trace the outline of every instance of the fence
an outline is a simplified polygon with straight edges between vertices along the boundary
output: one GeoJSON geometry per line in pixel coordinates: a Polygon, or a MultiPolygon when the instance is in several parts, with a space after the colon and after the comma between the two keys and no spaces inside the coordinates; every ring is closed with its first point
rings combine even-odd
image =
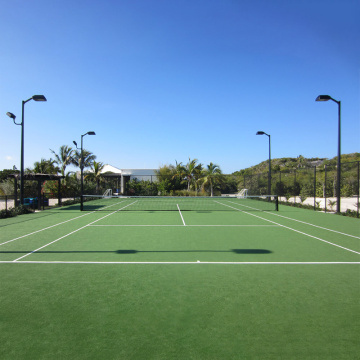
{"type": "MultiPolygon", "coordinates": [[[[272,170],[271,177],[271,193],[279,196],[281,200],[287,201],[299,202],[311,205],[316,209],[324,209],[325,212],[332,211],[336,206],[336,201],[337,195],[336,191],[337,177],[337,169],[336,165],[321,165],[323,166],[306,167],[293,170],[272,170]]],[[[359,213],[360,161],[341,163],[340,195],[341,197],[341,212],[351,211],[355,211],[359,218],[359,213]]],[[[241,179],[240,183],[241,187],[248,189],[249,194],[258,195],[267,194],[267,190],[268,172],[251,175],[244,175],[241,179]]]]}
{"type": "MultiPolygon", "coordinates": [[[[61,197],[59,202],[58,196],[48,193],[43,193],[40,199],[36,196],[29,196],[24,198],[24,205],[31,208],[35,210],[38,209],[38,210],[57,206],[61,206],[65,201],[72,200],[79,200],[81,195],[77,194],[71,196],[66,194],[66,197],[61,197]]],[[[15,199],[15,195],[5,195],[0,197],[0,210],[7,210],[14,207],[20,203],[20,198],[15,199]]]]}
{"type": "MultiPolygon", "coordinates": [[[[289,203],[301,203],[317,209],[322,209],[326,212],[336,209],[336,195],[337,172],[336,164],[325,165],[310,167],[303,167],[292,170],[272,170],[271,183],[271,194],[280,196],[278,200],[289,203]]],[[[186,195],[188,186],[187,179],[169,175],[137,175],[126,178],[124,194],[133,195],[186,195]]],[[[241,189],[248,189],[248,195],[268,195],[268,172],[250,175],[223,175],[220,182],[213,185],[214,195],[237,193],[241,189]]],[[[352,211],[359,217],[360,161],[341,163],[341,212],[352,211]]],[[[48,199],[48,204],[42,200],[33,207],[57,206],[67,199],[79,199],[80,195],[79,189],[75,193],[68,193],[65,189],[61,191],[63,195],[58,204],[57,194],[42,194],[43,198],[48,199]]],[[[200,195],[205,190],[209,193],[210,185],[205,183],[200,176],[191,180],[191,189],[193,193],[200,195]]],[[[112,188],[114,193],[118,192],[119,179],[106,179],[98,189],[97,193],[102,194],[105,189],[112,188]]],[[[6,209],[15,205],[15,200],[13,195],[0,196],[0,209],[6,209]]],[[[95,194],[95,188],[85,186],[85,194],[95,194]]],[[[25,194],[31,198],[30,193],[25,194]]]]}

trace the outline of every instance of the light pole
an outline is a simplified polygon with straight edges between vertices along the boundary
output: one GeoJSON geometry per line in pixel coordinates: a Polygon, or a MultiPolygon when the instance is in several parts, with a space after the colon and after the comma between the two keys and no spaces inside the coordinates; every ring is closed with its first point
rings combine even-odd
{"type": "Polygon", "coordinates": [[[22,122],[19,124],[15,122],[15,117],[16,116],[11,113],[7,113],[8,116],[11,117],[16,125],[21,125],[21,160],[20,179],[21,183],[20,184],[20,204],[24,204],[24,107],[25,103],[26,103],[31,100],[38,101],[47,101],[47,100],[44,95],[33,95],[32,97],[24,101],[22,101],[22,122]]]}
{"type": "Polygon", "coordinates": [[[340,176],[341,178],[341,101],[338,101],[332,98],[331,96],[327,95],[319,95],[316,99],[315,101],[326,101],[331,100],[338,104],[338,145],[337,166],[337,184],[336,188],[337,198],[337,213],[340,213],[341,209],[340,204],[341,198],[340,193],[341,181],[340,176]]]}
{"type": "MultiPolygon", "coordinates": [[[[9,112],[7,112],[6,115],[13,119],[14,124],[17,125],[22,125],[22,123],[16,123],[15,118],[16,120],[16,116],[13,113],[9,112]]],[[[16,187],[14,195],[15,195],[14,202],[15,206],[19,205],[18,204],[17,199],[17,182],[15,179],[15,185],[16,187]]],[[[13,170],[17,170],[15,164],[13,167],[13,170]]]]}
{"type": "MultiPolygon", "coordinates": [[[[81,178],[81,193],[80,206],[80,210],[83,211],[83,170],[84,166],[83,162],[83,137],[87,135],[96,135],[94,131],[90,131],[82,135],[81,136],[81,155],[80,160],[81,178]]],[[[73,142],[77,147],[77,144],[74,140],[73,142]]]]}
{"type": "Polygon", "coordinates": [[[269,164],[268,181],[268,195],[271,195],[271,136],[268,134],[262,131],[259,131],[255,134],[258,135],[264,135],[268,136],[269,140],[269,164]]]}

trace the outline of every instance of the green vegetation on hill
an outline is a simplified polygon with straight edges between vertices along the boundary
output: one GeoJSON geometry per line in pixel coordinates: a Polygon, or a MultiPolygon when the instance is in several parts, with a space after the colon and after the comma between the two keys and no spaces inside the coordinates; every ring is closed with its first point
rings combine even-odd
{"type": "MultiPolygon", "coordinates": [[[[314,158],[306,158],[300,156],[296,158],[287,158],[273,159],[271,162],[271,182],[272,186],[271,193],[276,195],[289,197],[296,196],[300,196],[303,200],[307,197],[336,197],[337,169],[337,156],[332,159],[314,158]]],[[[239,188],[245,188],[249,189],[250,194],[266,194],[268,191],[267,187],[268,171],[268,161],[264,161],[257,165],[233,173],[232,175],[237,177],[239,188]]],[[[346,197],[355,196],[359,194],[359,174],[360,153],[342,154],[341,161],[341,196],[346,197]]]]}
{"type": "MultiPolygon", "coordinates": [[[[296,158],[287,157],[283,158],[276,158],[271,160],[271,167],[273,171],[287,171],[316,166],[318,167],[322,165],[332,166],[336,166],[337,160],[337,156],[331,159],[321,158],[304,158],[301,154],[296,158]]],[[[234,172],[232,175],[242,176],[245,175],[252,175],[262,173],[268,171],[268,160],[267,160],[251,167],[234,172]]],[[[360,153],[353,153],[351,154],[345,154],[341,155],[341,163],[360,161],[360,153]]]]}

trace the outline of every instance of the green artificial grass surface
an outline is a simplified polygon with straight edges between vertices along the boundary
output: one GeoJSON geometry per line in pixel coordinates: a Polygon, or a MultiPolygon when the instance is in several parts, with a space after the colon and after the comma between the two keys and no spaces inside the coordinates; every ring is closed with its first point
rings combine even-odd
{"type": "Polygon", "coordinates": [[[66,359],[280,359],[355,359],[358,349],[358,325],[353,316],[358,312],[359,287],[355,286],[354,279],[358,274],[357,265],[298,265],[284,266],[250,265],[246,266],[226,265],[132,265],[72,264],[68,265],[36,264],[1,264],[2,280],[0,287],[1,311],[1,340],[0,355],[2,359],[66,359]]]}
{"type": "Polygon", "coordinates": [[[355,359],[359,352],[359,271],[360,233],[359,220],[282,206],[279,212],[183,212],[181,217],[178,212],[78,212],[71,207],[0,220],[0,359],[355,359]]]}

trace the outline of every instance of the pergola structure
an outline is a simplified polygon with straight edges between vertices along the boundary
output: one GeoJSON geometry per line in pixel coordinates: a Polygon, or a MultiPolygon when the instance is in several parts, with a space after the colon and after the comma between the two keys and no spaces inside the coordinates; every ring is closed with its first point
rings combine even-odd
{"type": "MultiPolygon", "coordinates": [[[[59,181],[58,182],[58,201],[59,207],[61,204],[61,179],[65,178],[63,176],[52,174],[36,174],[30,173],[28,174],[24,174],[24,181],[30,180],[31,181],[37,181],[38,199],[39,199],[38,204],[38,209],[42,208],[41,207],[41,186],[44,181],[53,180],[59,181]]],[[[20,174],[11,174],[6,177],[15,179],[14,180],[14,192],[15,202],[17,202],[17,185],[18,181],[21,177],[20,174]]]]}
{"type": "Polygon", "coordinates": [[[116,180],[116,189],[121,191],[117,191],[120,192],[121,192],[122,176],[121,174],[117,173],[104,173],[100,176],[106,180],[116,180]]]}

